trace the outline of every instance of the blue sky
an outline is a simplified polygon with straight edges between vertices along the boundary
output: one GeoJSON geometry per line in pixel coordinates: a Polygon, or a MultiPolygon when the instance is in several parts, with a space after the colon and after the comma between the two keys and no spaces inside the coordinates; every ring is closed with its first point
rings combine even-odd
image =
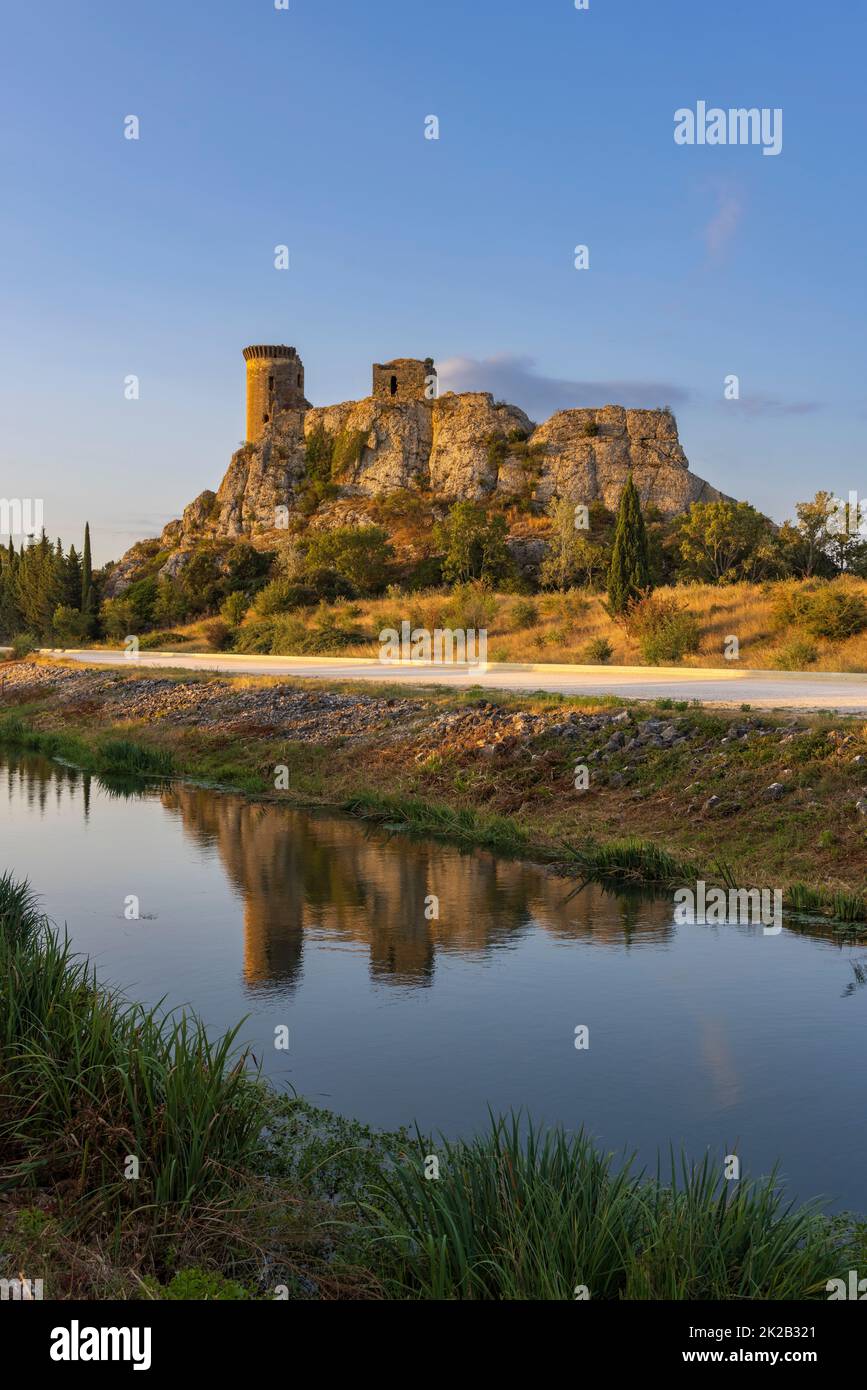
{"type": "Polygon", "coordinates": [[[295,344],[305,361],[307,394],[316,405],[368,394],[372,360],[431,355],[447,367],[445,386],[494,390],[540,418],[566,404],[672,404],[693,470],[780,519],[819,488],[865,491],[865,192],[863,66],[867,21],[852,0],[737,0],[713,6],[690,0],[591,0],[586,12],[569,0],[367,0],[291,0],[283,12],[270,0],[45,1],[6,8],[0,137],[5,196],[0,201],[0,496],[44,497],[46,529],[76,543],[89,516],[100,562],[158,530],[204,487],[216,487],[243,432],[243,345],[266,340],[295,344]],[[676,146],[673,112],[702,100],[712,105],[783,108],[783,152],[768,158],[756,146],[676,146]],[[739,375],[741,400],[723,400],[724,377],[739,375]],[[289,245],[291,269],[274,270],[274,245],[289,245]],[[573,247],[590,247],[590,270],[574,270],[573,247]],[[122,138],[126,115],[140,117],[140,140],[122,138]],[[140,377],[140,400],[124,400],[124,377],[140,377]],[[440,140],[424,139],[425,116],[439,118],[440,140]]]}

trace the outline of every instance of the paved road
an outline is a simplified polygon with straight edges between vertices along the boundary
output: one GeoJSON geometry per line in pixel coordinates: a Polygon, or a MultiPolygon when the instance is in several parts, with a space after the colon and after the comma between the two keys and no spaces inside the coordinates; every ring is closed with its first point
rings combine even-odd
{"type": "Polygon", "coordinates": [[[750,671],[736,668],[715,669],[537,665],[520,666],[491,663],[485,668],[380,663],[377,659],[286,657],[141,653],[134,663],[121,652],[92,650],[44,653],[87,664],[207,670],[227,673],[301,677],[325,681],[350,680],[381,681],[466,688],[470,686],[512,691],[548,691],[574,695],[613,694],[631,698],[654,699],[664,697],[731,706],[748,703],[755,708],[817,709],[867,713],[867,675],[823,673],[811,674],[750,671]]]}

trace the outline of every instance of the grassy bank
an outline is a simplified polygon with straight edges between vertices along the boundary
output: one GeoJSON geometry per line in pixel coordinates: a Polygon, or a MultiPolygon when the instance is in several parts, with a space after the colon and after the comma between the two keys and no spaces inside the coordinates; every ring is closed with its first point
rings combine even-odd
{"type": "Polygon", "coordinates": [[[0,741],[69,761],[103,775],[178,776],[268,799],[343,810],[390,827],[557,865],[569,872],[671,887],[696,882],[781,888],[792,923],[824,919],[851,933],[863,933],[867,920],[867,786],[867,723],[834,716],[779,717],[699,708],[664,700],[655,704],[545,695],[520,696],[470,690],[459,694],[434,688],[416,690],[335,682],[327,691],[305,682],[165,671],[102,674],[62,671],[79,699],[50,684],[59,668],[43,663],[27,667],[46,681],[39,689],[24,684],[18,700],[7,686],[0,741]],[[671,734],[667,742],[630,750],[650,717],[671,734]],[[347,712],[338,730],[314,724],[326,702],[342,701],[347,712]],[[583,758],[591,772],[589,790],[579,795],[574,786],[575,763],[583,758]],[[357,711],[370,720],[370,736],[347,738],[357,711]],[[501,734],[523,719],[542,721],[527,737],[501,734]],[[304,719],[313,710],[314,728],[292,733],[299,706],[304,719]],[[201,727],[190,717],[190,703],[207,696],[201,727]],[[274,698],[297,702],[288,713],[274,707],[274,698]],[[623,729],[622,745],[612,747],[612,729],[623,729]],[[389,705],[397,703],[400,715],[389,724],[389,705]]]}
{"type": "Polygon", "coordinates": [[[580,1289],[596,1299],[824,1298],[826,1280],[843,1275],[867,1255],[864,1227],[848,1219],[826,1220],[813,1205],[791,1208],[773,1181],[727,1183],[708,1159],[694,1167],[674,1160],[664,1177],[648,1178],[599,1151],[586,1136],[495,1119],[487,1133],[470,1142],[439,1142],[417,1134],[381,1134],[272,1092],[237,1043],[238,1032],[212,1041],[196,1018],[146,1010],[100,988],[89,967],[44,919],[26,885],[0,877],[0,1232],[6,1278],[43,1279],[45,1298],[220,1299],[329,1298],[572,1300],[580,1289]]]}

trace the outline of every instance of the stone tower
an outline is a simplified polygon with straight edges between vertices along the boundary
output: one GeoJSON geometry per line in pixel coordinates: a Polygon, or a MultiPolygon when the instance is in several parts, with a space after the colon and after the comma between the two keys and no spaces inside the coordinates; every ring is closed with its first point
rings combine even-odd
{"type": "Polygon", "coordinates": [[[379,399],[403,402],[421,400],[433,401],[436,397],[436,371],[432,358],[422,359],[398,359],[382,364],[373,364],[373,396],[379,399]]]}
{"type": "Polygon", "coordinates": [[[258,442],[269,424],[280,411],[291,409],[307,410],[310,404],[304,397],[304,371],[303,364],[294,347],[282,345],[256,345],[247,347],[242,351],[246,364],[246,438],[248,442],[258,442]]]}

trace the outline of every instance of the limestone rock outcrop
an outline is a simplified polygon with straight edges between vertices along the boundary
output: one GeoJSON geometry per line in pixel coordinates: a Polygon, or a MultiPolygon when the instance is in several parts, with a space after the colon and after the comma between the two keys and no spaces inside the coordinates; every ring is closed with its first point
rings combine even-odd
{"type": "Polygon", "coordinates": [[[153,552],[166,553],[159,573],[168,578],[182,569],[188,550],[204,540],[226,541],[267,536],[282,525],[277,514],[296,511],[309,476],[309,448],[312,435],[326,436],[333,454],[329,496],[340,500],[323,509],[325,516],[308,517],[307,525],[317,530],[331,512],[364,512],[364,499],[380,499],[400,491],[422,491],[429,502],[442,509],[459,500],[508,500],[522,496],[543,507],[559,495],[586,504],[599,500],[613,510],[631,469],[644,505],[653,504],[668,518],[688,508],[693,502],[717,500],[725,495],[690,471],[672,412],[665,410],[628,409],[615,405],[559,411],[536,427],[523,411],[482,392],[448,393],[435,400],[392,400],[374,396],[324,407],[281,410],[256,441],[236,451],[216,493],[206,489],[163,531],[159,542],[140,542],[113,568],[108,591],[112,597],[124,592],[153,552]]]}

